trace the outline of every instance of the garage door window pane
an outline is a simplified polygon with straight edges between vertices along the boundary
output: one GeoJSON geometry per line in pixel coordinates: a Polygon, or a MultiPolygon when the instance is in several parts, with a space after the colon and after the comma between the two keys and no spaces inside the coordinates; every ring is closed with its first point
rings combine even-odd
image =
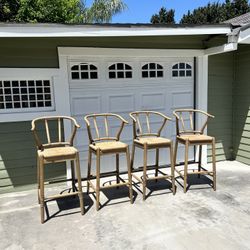
{"type": "Polygon", "coordinates": [[[109,71],[109,78],[112,79],[117,79],[132,78],[132,67],[130,65],[123,63],[117,63],[112,65],[108,67],[109,71]]]}
{"type": "Polygon", "coordinates": [[[190,64],[182,62],[178,63],[177,63],[172,66],[172,77],[176,78],[179,77],[192,77],[192,66],[190,64]]]}
{"type": "Polygon", "coordinates": [[[71,68],[71,79],[74,80],[82,80],[97,79],[98,77],[98,69],[95,65],[86,63],[82,63],[78,65],[73,65],[71,68]]]}
{"type": "Polygon", "coordinates": [[[155,63],[150,63],[143,65],[141,69],[143,71],[141,72],[142,78],[162,78],[163,76],[163,66],[159,64],[155,63]]]}

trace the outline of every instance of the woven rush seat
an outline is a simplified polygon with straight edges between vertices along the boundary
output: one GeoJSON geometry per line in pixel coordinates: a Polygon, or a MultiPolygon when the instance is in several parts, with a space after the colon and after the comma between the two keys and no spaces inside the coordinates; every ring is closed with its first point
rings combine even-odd
{"type": "Polygon", "coordinates": [[[200,143],[205,142],[203,143],[208,142],[212,142],[213,138],[213,137],[205,135],[199,134],[184,134],[186,135],[182,135],[178,136],[178,139],[181,140],[185,141],[187,140],[191,143],[198,142],[196,143],[202,142],[200,143]]]}
{"type": "Polygon", "coordinates": [[[43,157],[45,160],[54,161],[52,160],[65,159],[63,160],[68,159],[74,158],[77,152],[76,148],[72,147],[56,147],[52,148],[49,148],[39,151],[39,155],[43,157]]]}
{"type": "Polygon", "coordinates": [[[91,146],[89,147],[96,151],[98,149],[100,149],[101,152],[105,152],[105,153],[109,152],[113,152],[114,150],[119,151],[119,150],[126,151],[126,149],[128,145],[122,142],[118,141],[110,141],[106,142],[101,142],[89,145],[91,146]]]}
{"type": "Polygon", "coordinates": [[[168,138],[156,137],[141,137],[143,138],[135,139],[134,142],[142,145],[146,143],[149,146],[155,146],[166,145],[171,144],[171,140],[167,139],[168,138]]]}

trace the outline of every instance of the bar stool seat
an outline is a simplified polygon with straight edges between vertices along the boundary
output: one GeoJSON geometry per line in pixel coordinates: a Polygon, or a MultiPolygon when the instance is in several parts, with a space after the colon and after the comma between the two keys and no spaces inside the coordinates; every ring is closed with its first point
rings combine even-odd
{"type": "Polygon", "coordinates": [[[168,138],[158,137],[143,137],[141,138],[135,139],[134,142],[141,145],[142,147],[145,143],[146,145],[147,143],[148,147],[159,147],[161,146],[166,147],[164,146],[169,145],[171,144],[171,140],[167,139],[168,138]]]}
{"type": "Polygon", "coordinates": [[[184,135],[177,136],[178,140],[187,141],[189,141],[189,143],[202,143],[206,144],[206,142],[211,142],[213,141],[213,137],[205,135],[199,134],[189,134],[187,135],[188,134],[184,135]]]}
{"type": "Polygon", "coordinates": [[[110,141],[108,142],[101,142],[93,144],[90,144],[90,148],[94,150],[95,151],[99,150],[104,153],[112,152],[117,151],[115,152],[123,151],[125,152],[128,146],[127,144],[120,141],[110,141]]]}
{"type": "Polygon", "coordinates": [[[44,158],[45,160],[50,161],[54,161],[70,159],[74,158],[78,151],[75,147],[68,146],[70,147],[62,147],[48,148],[41,150],[38,151],[39,156],[44,158]]]}

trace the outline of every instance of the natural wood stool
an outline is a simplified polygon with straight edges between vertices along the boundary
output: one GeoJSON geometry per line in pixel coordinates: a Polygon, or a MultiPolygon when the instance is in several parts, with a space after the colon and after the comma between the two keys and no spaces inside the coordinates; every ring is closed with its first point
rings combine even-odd
{"type": "Polygon", "coordinates": [[[32,122],[32,129],[34,136],[37,148],[37,170],[38,192],[38,200],[40,205],[41,217],[41,223],[44,223],[44,217],[45,201],[61,198],[78,194],[80,202],[81,214],[84,214],[84,204],[82,190],[81,178],[79,158],[79,153],[77,149],[73,145],[73,141],[77,130],[80,126],[77,124],[76,120],[70,117],[64,116],[49,116],[35,119],[32,122]],[[68,161],[69,159],[72,164],[72,188],[73,192],[69,193],[45,197],[44,192],[44,172],[45,164],[51,163],[62,162],[68,161]],[[66,121],[70,122],[73,126],[73,131],[68,141],[64,140],[62,131],[63,125],[66,121]],[[58,137],[52,141],[53,136],[50,132],[49,123],[55,123],[57,127],[58,133],[58,137]],[[46,143],[42,143],[41,139],[43,136],[38,132],[45,128],[46,134],[46,143]],[[76,172],[78,184],[78,191],[75,186],[74,171],[74,163],[75,163],[76,172]]]}
{"type": "Polygon", "coordinates": [[[87,176],[88,180],[87,187],[87,192],[89,192],[89,186],[95,191],[96,195],[96,210],[99,210],[100,206],[100,191],[104,189],[122,186],[128,186],[129,190],[130,202],[133,203],[133,199],[132,180],[130,168],[130,163],[129,146],[126,144],[120,141],[120,136],[125,124],[129,123],[120,116],[116,114],[108,113],[104,113],[100,114],[93,114],[85,116],[84,119],[86,123],[89,137],[89,144],[88,167],[88,171],[87,176]],[[112,184],[105,186],[101,186],[100,183],[101,174],[100,167],[101,169],[100,161],[102,156],[109,154],[116,154],[116,184],[112,184]],[[128,173],[128,181],[125,181],[119,177],[119,153],[124,153],[126,154],[128,173]],[[97,160],[96,169],[96,186],[91,181],[91,173],[92,153],[96,154],[96,162],[97,160]],[[110,119],[118,121],[119,123],[119,128],[116,133],[115,136],[111,136],[110,119]],[[99,128],[105,128],[105,134],[102,138],[99,128]],[[92,127],[96,133],[96,138],[93,138],[92,131],[91,132],[92,127]]]}
{"type": "Polygon", "coordinates": [[[204,131],[207,125],[208,118],[213,118],[215,117],[205,112],[200,110],[188,109],[179,109],[172,112],[176,118],[176,140],[174,158],[174,163],[176,166],[177,151],[178,147],[178,143],[185,144],[185,158],[184,173],[176,168],[175,169],[183,180],[184,178],[184,194],[187,190],[187,178],[188,174],[198,174],[199,178],[201,174],[204,175],[210,175],[213,179],[213,189],[216,190],[216,167],[215,144],[215,138],[210,136],[204,135],[204,131]],[[198,171],[188,172],[188,152],[189,146],[199,146],[199,152],[198,171]],[[209,171],[202,166],[202,145],[212,145],[212,171],[209,171]],[[198,115],[203,116],[205,120],[200,130],[196,130],[194,124],[194,120],[198,115]]]}
{"type": "Polygon", "coordinates": [[[175,195],[175,181],[173,159],[173,150],[172,141],[166,138],[160,137],[162,131],[167,121],[172,119],[160,113],[153,111],[139,111],[130,113],[130,117],[132,118],[133,122],[133,141],[131,161],[131,169],[133,170],[135,150],[136,147],[143,149],[143,176],[140,178],[132,173],[133,177],[142,184],[143,188],[143,200],[147,199],[146,198],[146,191],[147,181],[151,180],[166,179],[171,179],[172,183],[172,191],[175,195]],[[164,174],[159,169],[159,148],[169,148],[170,152],[171,171],[171,175],[164,174]],[[152,167],[155,169],[155,177],[147,177],[147,155],[149,149],[156,149],[156,159],[155,166],[152,167]],[[160,118],[159,124],[161,125],[157,128],[157,132],[154,133],[151,128],[150,123],[154,120],[150,118],[158,119],[160,118]],[[143,131],[143,125],[142,121],[143,117],[146,123],[146,132],[143,131]],[[159,176],[159,172],[161,175],[159,176]]]}

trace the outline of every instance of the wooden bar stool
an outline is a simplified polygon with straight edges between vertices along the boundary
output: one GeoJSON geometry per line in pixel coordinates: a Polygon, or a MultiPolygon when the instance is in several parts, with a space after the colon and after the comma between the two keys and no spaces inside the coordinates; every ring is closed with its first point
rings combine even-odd
{"type": "Polygon", "coordinates": [[[176,140],[174,158],[174,163],[176,166],[177,151],[178,147],[178,143],[185,144],[185,158],[184,173],[176,168],[175,169],[183,180],[184,178],[184,194],[187,190],[187,178],[188,174],[198,174],[199,178],[201,174],[204,175],[210,175],[213,179],[213,189],[216,190],[216,167],[215,144],[215,138],[207,135],[204,135],[204,131],[207,125],[209,118],[214,118],[214,116],[200,110],[188,109],[179,109],[172,112],[176,118],[176,140]],[[188,172],[188,152],[189,146],[199,146],[199,154],[198,167],[198,171],[188,172]],[[212,145],[212,171],[209,171],[202,166],[202,145],[212,145]],[[194,119],[199,116],[202,118],[206,118],[200,130],[196,130],[194,124],[194,119]]]}
{"type": "Polygon", "coordinates": [[[89,139],[88,171],[87,176],[88,180],[87,185],[87,192],[89,192],[90,186],[96,194],[96,210],[99,210],[100,206],[100,191],[104,189],[109,188],[124,186],[129,186],[129,192],[130,202],[133,203],[133,199],[132,180],[130,168],[130,162],[129,147],[127,144],[120,141],[120,136],[125,124],[129,123],[120,116],[116,114],[108,113],[103,113],[101,114],[93,114],[85,116],[84,119],[86,123],[89,139]],[[102,156],[109,154],[116,154],[116,184],[112,184],[105,186],[100,186],[101,170],[101,166],[100,161],[102,156]],[[125,153],[127,162],[128,174],[128,181],[124,181],[119,174],[119,153],[125,153]],[[96,154],[96,186],[91,181],[91,177],[92,179],[91,173],[92,153],[96,154]],[[111,128],[110,121],[119,123],[118,128],[113,137],[111,134],[111,128]],[[105,135],[102,137],[100,134],[100,130],[105,127],[105,135]],[[96,137],[93,137],[92,129],[96,130],[95,131],[96,137]]]}
{"type": "Polygon", "coordinates": [[[41,219],[41,223],[44,223],[44,217],[45,201],[61,198],[78,194],[80,202],[81,214],[84,214],[84,206],[82,190],[79,156],[78,150],[73,146],[73,141],[77,130],[80,126],[77,124],[76,120],[70,117],[66,116],[49,116],[35,119],[32,122],[32,132],[33,132],[37,148],[37,170],[38,192],[38,200],[40,205],[41,219]],[[68,161],[69,159],[72,164],[72,188],[73,192],[69,193],[45,197],[44,192],[44,174],[45,164],[68,161]],[[67,142],[63,137],[63,125],[67,122],[71,123],[73,130],[71,136],[67,142]],[[75,165],[78,184],[78,191],[75,186],[74,171],[74,165],[75,165]],[[53,126],[53,130],[54,129],[58,130],[58,136],[55,136],[55,134],[50,133],[50,129],[49,125],[53,126]],[[40,132],[45,129],[46,133],[46,143],[42,142],[41,138],[44,138],[44,135],[40,132]]]}
{"type": "Polygon", "coordinates": [[[139,111],[130,113],[130,117],[132,118],[133,122],[133,141],[131,161],[131,169],[133,170],[135,150],[136,147],[143,149],[143,176],[140,178],[132,173],[133,177],[142,184],[143,188],[143,200],[147,199],[146,198],[146,191],[147,181],[150,180],[167,179],[171,179],[172,183],[172,191],[175,195],[175,181],[173,159],[173,148],[172,141],[169,139],[161,137],[161,133],[167,121],[172,119],[160,113],[153,111],[139,111]],[[159,170],[159,148],[169,148],[170,152],[171,171],[170,175],[165,174],[159,170]],[[156,149],[156,157],[155,166],[151,166],[155,171],[155,177],[147,177],[147,157],[149,149],[156,149]],[[159,125],[155,133],[151,128],[150,123],[156,120],[158,118],[160,126],[159,125]],[[146,129],[144,133],[143,126],[143,120],[144,120],[146,124],[146,129]],[[162,175],[157,175],[160,173],[162,175]]]}

